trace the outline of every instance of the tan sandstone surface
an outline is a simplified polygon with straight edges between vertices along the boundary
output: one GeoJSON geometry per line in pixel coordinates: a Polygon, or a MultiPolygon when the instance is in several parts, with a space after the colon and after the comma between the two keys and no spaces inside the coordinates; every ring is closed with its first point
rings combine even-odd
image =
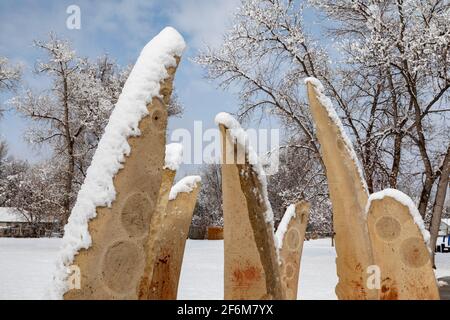
{"type": "Polygon", "coordinates": [[[281,276],[283,288],[285,294],[285,298],[289,300],[296,300],[297,298],[300,266],[303,247],[310,209],[310,204],[304,201],[300,201],[295,206],[296,216],[290,220],[285,234],[284,235],[282,248],[279,253],[282,262],[281,269],[281,276]]]}
{"type": "Polygon", "coordinates": [[[220,124],[220,129],[222,137],[222,182],[224,221],[224,249],[225,253],[224,266],[224,293],[225,299],[283,299],[280,273],[274,240],[273,228],[265,221],[266,204],[262,200],[262,186],[257,175],[247,161],[245,148],[235,141],[224,126],[220,124]]]}
{"type": "Polygon", "coordinates": [[[372,245],[375,263],[380,268],[381,276],[380,300],[405,300],[409,299],[416,300],[440,300],[439,293],[429,254],[428,248],[424,241],[423,236],[407,207],[392,197],[387,196],[382,199],[371,201],[368,213],[368,224],[372,245]]]}
{"type": "Polygon", "coordinates": [[[337,257],[336,262],[339,281],[336,288],[336,293],[339,299],[377,299],[378,291],[367,289],[366,284],[368,266],[374,264],[365,216],[365,209],[368,199],[368,194],[364,187],[354,159],[351,155],[339,128],[329,114],[326,108],[318,98],[318,89],[309,81],[307,85],[310,108],[316,125],[318,139],[321,146],[322,158],[325,163],[331,201],[333,209],[333,219],[337,257]]]}

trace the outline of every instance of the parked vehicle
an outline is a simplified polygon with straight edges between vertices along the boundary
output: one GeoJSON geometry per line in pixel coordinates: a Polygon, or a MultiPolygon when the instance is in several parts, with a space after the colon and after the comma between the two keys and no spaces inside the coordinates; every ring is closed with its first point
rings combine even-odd
{"type": "Polygon", "coordinates": [[[450,235],[445,235],[447,236],[439,236],[437,240],[436,247],[436,252],[441,252],[443,253],[450,252],[450,235]]]}

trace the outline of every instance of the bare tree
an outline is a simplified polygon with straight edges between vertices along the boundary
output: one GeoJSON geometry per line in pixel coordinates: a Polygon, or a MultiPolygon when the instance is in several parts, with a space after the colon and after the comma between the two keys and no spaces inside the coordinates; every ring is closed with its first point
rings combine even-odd
{"type": "Polygon", "coordinates": [[[276,173],[268,177],[268,189],[269,199],[273,209],[276,227],[277,227],[289,205],[294,204],[301,200],[308,200],[311,204],[311,210],[308,222],[308,231],[313,232],[318,235],[324,236],[328,236],[332,235],[333,230],[331,218],[332,215],[331,204],[328,198],[327,180],[320,164],[317,160],[314,153],[307,149],[302,147],[306,143],[292,139],[285,144],[281,149],[279,153],[280,158],[279,169],[276,173]]]}
{"type": "MultiPolygon", "coordinates": [[[[22,73],[22,68],[17,65],[15,66],[10,64],[7,58],[3,57],[0,57],[0,92],[8,90],[11,91],[15,89],[18,85],[21,79],[22,73]]],[[[0,106],[0,119],[2,115],[4,110],[0,104],[0,106]]]]}
{"type": "Polygon", "coordinates": [[[432,189],[440,174],[439,165],[448,146],[448,123],[444,114],[450,110],[445,108],[445,102],[449,95],[450,77],[448,67],[450,59],[449,51],[450,45],[450,5],[447,1],[437,0],[427,2],[414,0],[397,0],[372,3],[365,1],[312,1],[330,17],[341,23],[335,31],[347,44],[348,62],[366,70],[380,70],[388,77],[392,104],[390,109],[395,112],[396,103],[403,101],[406,112],[401,118],[401,122],[394,127],[398,133],[412,141],[422,163],[424,177],[418,203],[419,211],[424,218],[432,193],[432,189]],[[441,141],[434,145],[433,141],[441,141]]]}
{"type": "Polygon", "coordinates": [[[303,77],[314,76],[322,81],[352,139],[363,168],[370,193],[386,187],[401,188],[418,200],[419,210],[424,217],[435,185],[441,173],[440,166],[448,146],[449,124],[447,107],[449,82],[450,4],[446,1],[391,0],[379,1],[352,0],[332,1],[310,0],[310,4],[334,22],[324,27],[333,26],[326,40],[338,42],[339,50],[338,63],[331,63],[326,48],[320,46],[326,41],[316,41],[303,25],[302,4],[296,1],[282,0],[243,0],[233,20],[234,25],[225,36],[220,48],[204,50],[195,60],[206,67],[208,77],[219,81],[221,87],[238,87],[241,104],[240,115],[243,119],[259,110],[282,119],[293,135],[300,138],[301,146],[316,155],[320,164],[320,148],[315,138],[314,129],[304,97],[303,77]]]}
{"type": "Polygon", "coordinates": [[[214,225],[219,226],[223,226],[222,194],[222,187],[221,166],[218,164],[209,164],[204,166],[202,174],[202,187],[199,194],[196,208],[195,209],[193,217],[193,225],[198,226],[205,227],[214,225]]]}
{"type": "Polygon", "coordinates": [[[45,94],[36,94],[29,90],[22,95],[13,99],[12,103],[16,110],[33,120],[35,125],[29,130],[28,135],[29,140],[37,145],[50,144],[54,150],[53,161],[56,170],[62,173],[64,184],[62,189],[64,213],[62,219],[63,224],[67,220],[75,194],[82,181],[89,163],[110,113],[117,99],[126,77],[117,68],[116,64],[107,56],[99,58],[97,62],[91,63],[86,59],[77,57],[67,41],[60,40],[52,34],[48,42],[36,41],[35,46],[47,53],[47,60],[36,65],[36,72],[42,75],[49,76],[53,81],[50,92],[45,94]]]}
{"type": "Polygon", "coordinates": [[[440,174],[439,181],[437,185],[437,189],[433,209],[433,211],[430,228],[430,244],[431,254],[433,266],[435,265],[435,249],[441,223],[445,202],[447,195],[447,191],[449,186],[450,164],[450,147],[449,147],[445,156],[442,164],[440,168],[440,174]]]}
{"type": "Polygon", "coordinates": [[[17,201],[13,199],[18,199],[17,194],[21,187],[23,179],[24,173],[28,170],[29,166],[27,162],[17,160],[10,156],[8,156],[8,152],[7,145],[4,141],[0,141],[0,207],[13,207],[17,205],[17,201]]]}

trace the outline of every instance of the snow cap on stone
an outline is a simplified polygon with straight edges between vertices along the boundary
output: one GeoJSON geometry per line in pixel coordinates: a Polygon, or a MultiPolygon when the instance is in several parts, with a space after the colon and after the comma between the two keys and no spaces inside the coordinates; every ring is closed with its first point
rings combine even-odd
{"type": "Polygon", "coordinates": [[[262,188],[262,192],[263,200],[266,205],[267,211],[265,214],[265,221],[273,226],[273,220],[274,218],[272,209],[270,203],[268,199],[267,186],[267,181],[265,172],[257,154],[249,144],[249,139],[247,134],[240,124],[234,117],[227,113],[222,112],[216,115],[215,120],[216,125],[222,125],[226,127],[227,131],[234,140],[245,149],[248,161],[257,175],[261,184],[262,188]]]}
{"type": "Polygon", "coordinates": [[[294,204],[290,204],[292,205],[289,205],[284,214],[279,224],[275,234],[275,244],[277,249],[280,250],[282,249],[284,238],[287,231],[290,223],[292,219],[296,218],[296,207],[294,204]]]}
{"type": "Polygon", "coordinates": [[[177,143],[172,143],[167,145],[166,144],[165,157],[165,164],[164,169],[168,169],[173,171],[177,171],[182,161],[183,153],[183,147],[181,144],[177,143]]]}
{"type": "Polygon", "coordinates": [[[201,181],[201,177],[199,176],[187,176],[183,178],[172,187],[169,194],[169,200],[175,200],[176,198],[179,193],[189,193],[193,191],[198,185],[201,181]]]}

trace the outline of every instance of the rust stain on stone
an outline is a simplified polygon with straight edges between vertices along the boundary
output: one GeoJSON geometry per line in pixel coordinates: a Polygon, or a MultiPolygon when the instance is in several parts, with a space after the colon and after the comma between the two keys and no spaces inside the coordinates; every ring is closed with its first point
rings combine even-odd
{"type": "Polygon", "coordinates": [[[383,278],[382,282],[380,299],[383,300],[398,300],[398,291],[395,282],[391,280],[392,279],[388,277],[384,279],[383,278]]]}
{"type": "Polygon", "coordinates": [[[233,277],[232,281],[239,287],[249,287],[254,283],[260,280],[261,278],[261,269],[250,265],[245,268],[241,269],[239,268],[234,270],[233,273],[233,277]]]}

